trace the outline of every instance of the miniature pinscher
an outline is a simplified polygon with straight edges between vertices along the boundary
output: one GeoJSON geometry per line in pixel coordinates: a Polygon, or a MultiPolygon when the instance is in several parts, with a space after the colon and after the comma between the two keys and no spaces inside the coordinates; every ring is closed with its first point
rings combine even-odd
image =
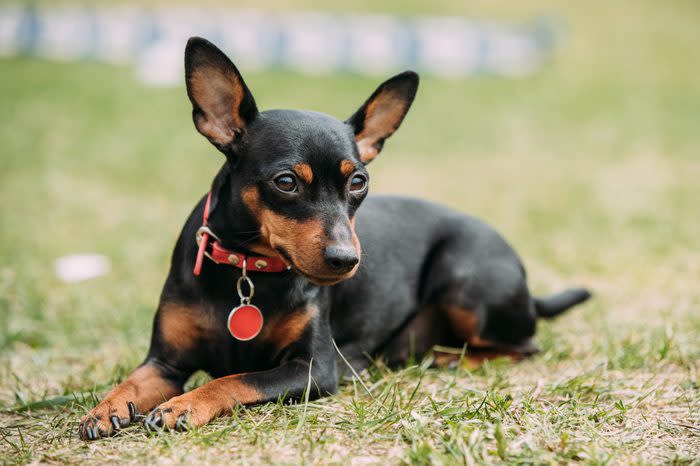
{"type": "MultiPolygon", "coordinates": [[[[428,353],[436,345],[466,349],[466,357],[478,360],[505,355],[517,360],[538,351],[532,340],[538,318],[551,318],[590,297],[586,289],[570,289],[545,299],[530,295],[525,271],[516,253],[495,230],[474,218],[422,200],[388,196],[368,196],[368,164],[380,153],[386,139],[396,131],[411,106],[418,87],[418,74],[408,71],[383,82],[362,106],[344,122],[313,111],[273,110],[260,112],[239,71],[223,52],[203,38],[190,38],[185,51],[186,84],[196,128],[227,158],[207,193],[196,205],[179,236],[154,320],[150,348],[144,362],[80,421],[80,437],[92,440],[110,435],[142,418],[147,427],[178,429],[205,424],[237,406],[334,394],[347,363],[359,372],[373,358],[382,358],[391,367],[428,353]],[[210,373],[215,379],[184,394],[182,385],[197,369],[210,373]]],[[[439,366],[455,361],[450,357],[434,359],[439,366]]]]}

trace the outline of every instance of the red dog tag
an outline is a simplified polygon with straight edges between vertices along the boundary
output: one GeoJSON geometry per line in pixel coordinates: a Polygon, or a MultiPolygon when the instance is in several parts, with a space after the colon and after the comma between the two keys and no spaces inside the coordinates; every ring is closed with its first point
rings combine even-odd
{"type": "Polygon", "coordinates": [[[247,341],[256,337],[261,331],[263,324],[263,316],[259,308],[251,304],[244,304],[232,309],[228,317],[228,328],[232,336],[238,340],[243,341],[247,341]]]}

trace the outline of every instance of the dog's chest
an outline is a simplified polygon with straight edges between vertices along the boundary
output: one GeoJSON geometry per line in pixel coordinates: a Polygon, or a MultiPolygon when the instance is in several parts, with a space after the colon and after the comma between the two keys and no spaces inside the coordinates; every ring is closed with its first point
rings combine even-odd
{"type": "Polygon", "coordinates": [[[250,340],[242,341],[235,338],[229,330],[226,316],[217,317],[214,321],[203,349],[208,353],[208,370],[217,376],[250,371],[258,371],[276,367],[283,358],[295,351],[309,347],[319,316],[319,308],[314,305],[306,305],[293,310],[278,311],[262,310],[263,316],[263,324],[259,334],[250,340]]]}

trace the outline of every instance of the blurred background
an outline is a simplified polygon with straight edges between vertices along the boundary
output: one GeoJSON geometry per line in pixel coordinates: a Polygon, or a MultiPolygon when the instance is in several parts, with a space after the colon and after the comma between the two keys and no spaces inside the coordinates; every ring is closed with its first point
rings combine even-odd
{"type": "Polygon", "coordinates": [[[593,304],[575,312],[553,333],[545,326],[545,346],[581,359],[636,341],[641,346],[670,330],[678,347],[698,357],[700,239],[700,4],[696,0],[559,2],[540,0],[409,1],[401,2],[330,0],[321,7],[313,1],[225,2],[96,1],[88,3],[48,1],[0,3],[0,353],[0,402],[7,406],[48,393],[66,393],[115,378],[119,368],[138,364],[147,346],[152,316],[180,227],[222,163],[223,157],[195,131],[181,76],[182,53],[188,35],[203,35],[221,46],[239,66],[261,109],[302,108],[348,117],[385,77],[409,67],[423,75],[418,96],[405,122],[370,168],[372,190],[430,198],[483,218],[502,232],[523,256],[535,292],[551,292],[566,284],[586,284],[598,295],[593,304]],[[77,282],[56,276],[56,259],[81,252],[102,256],[98,278],[77,282]]]}

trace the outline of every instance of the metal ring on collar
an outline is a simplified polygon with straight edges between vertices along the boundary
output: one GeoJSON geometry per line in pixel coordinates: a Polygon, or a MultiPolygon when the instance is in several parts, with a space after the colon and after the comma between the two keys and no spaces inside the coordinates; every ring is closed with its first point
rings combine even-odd
{"type": "Polygon", "coordinates": [[[250,301],[254,295],[254,285],[251,279],[247,275],[242,275],[237,281],[236,285],[238,294],[241,300],[246,303],[250,301]],[[247,296],[243,293],[242,284],[246,282],[250,290],[250,294],[247,296]]]}

